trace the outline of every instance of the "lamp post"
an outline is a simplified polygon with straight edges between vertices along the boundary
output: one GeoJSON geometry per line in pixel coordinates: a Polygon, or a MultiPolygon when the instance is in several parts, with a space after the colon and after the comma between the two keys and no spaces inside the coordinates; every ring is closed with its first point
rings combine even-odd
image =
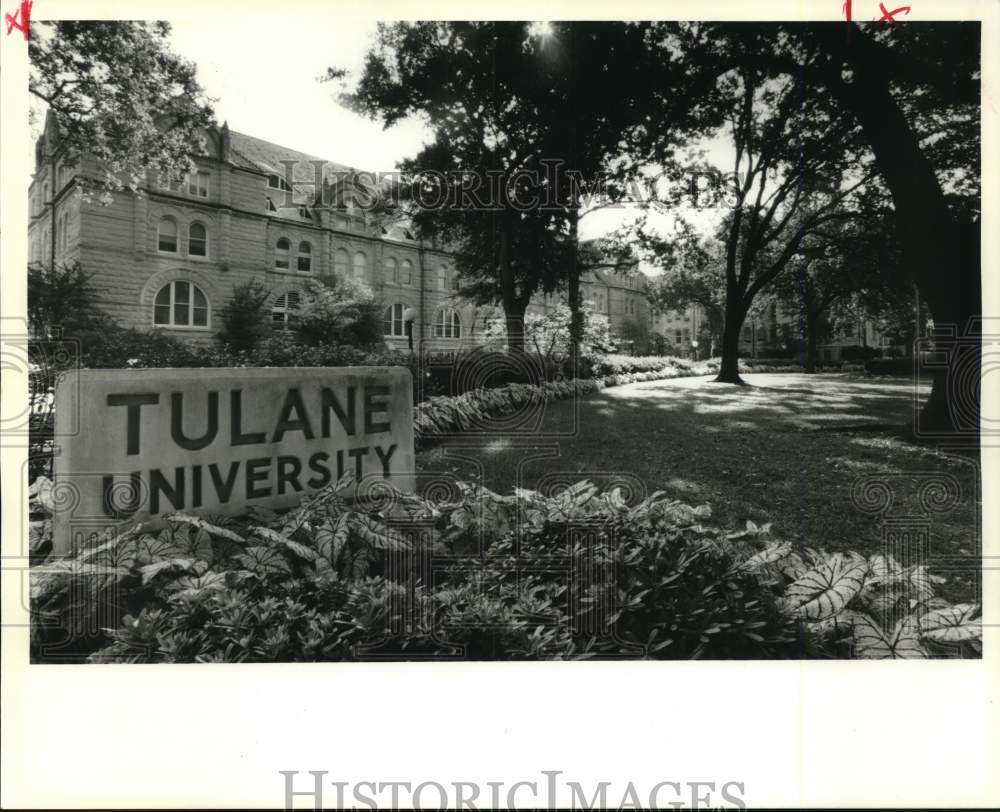
{"type": "Polygon", "coordinates": [[[697,339],[693,339],[691,342],[692,358],[694,360],[698,360],[697,350],[698,350],[699,343],[697,339]]]}
{"type": "Polygon", "coordinates": [[[413,323],[417,312],[411,307],[406,307],[403,312],[404,331],[408,339],[408,347],[411,352],[413,351],[413,323]]]}

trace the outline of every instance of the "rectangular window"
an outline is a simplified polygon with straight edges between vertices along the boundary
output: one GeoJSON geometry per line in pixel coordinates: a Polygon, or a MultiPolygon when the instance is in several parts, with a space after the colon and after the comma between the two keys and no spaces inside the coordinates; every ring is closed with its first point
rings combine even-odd
{"type": "Polygon", "coordinates": [[[198,171],[189,175],[188,182],[188,194],[202,198],[207,198],[209,191],[209,172],[205,171],[198,171]]]}

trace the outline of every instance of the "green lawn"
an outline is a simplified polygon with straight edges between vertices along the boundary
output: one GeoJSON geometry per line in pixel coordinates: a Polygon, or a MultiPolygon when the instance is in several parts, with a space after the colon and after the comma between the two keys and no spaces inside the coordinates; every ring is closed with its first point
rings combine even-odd
{"type": "Polygon", "coordinates": [[[548,490],[586,477],[604,488],[619,482],[634,493],[662,490],[690,504],[710,503],[717,526],[739,529],[748,520],[773,523],[773,536],[831,550],[856,550],[869,554],[882,552],[882,526],[927,522],[930,527],[929,564],[934,573],[948,577],[939,594],[952,601],[979,599],[979,522],[980,498],[978,458],[945,453],[907,441],[898,429],[912,417],[914,406],[928,391],[903,378],[871,379],[849,374],[812,375],[787,373],[746,375],[747,387],[712,383],[707,377],[646,382],[607,389],[580,399],[547,404],[539,427],[452,438],[419,451],[416,462],[426,484],[438,473],[479,481],[497,492],[508,493],[516,486],[548,490]],[[886,482],[893,498],[887,512],[876,516],[859,508],[852,499],[852,488],[867,476],[886,482]],[[921,495],[921,487],[933,482],[949,482],[956,497],[954,507],[935,512],[934,491],[921,495]]]}

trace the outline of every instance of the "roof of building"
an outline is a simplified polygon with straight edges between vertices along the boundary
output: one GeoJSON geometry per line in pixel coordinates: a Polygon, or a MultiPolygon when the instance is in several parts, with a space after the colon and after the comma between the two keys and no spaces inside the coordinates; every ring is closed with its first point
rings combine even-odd
{"type": "Polygon", "coordinates": [[[314,179],[313,163],[318,161],[324,163],[324,178],[330,173],[341,173],[358,171],[351,167],[235,131],[230,131],[230,139],[231,151],[234,162],[251,169],[264,172],[284,175],[285,167],[282,161],[294,161],[293,176],[294,180],[310,181],[314,179]]]}

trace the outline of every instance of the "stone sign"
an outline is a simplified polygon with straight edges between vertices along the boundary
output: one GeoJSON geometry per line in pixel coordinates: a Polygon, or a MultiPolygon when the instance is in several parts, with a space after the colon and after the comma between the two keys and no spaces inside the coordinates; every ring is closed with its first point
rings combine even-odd
{"type": "Polygon", "coordinates": [[[54,481],[54,552],[67,552],[76,541],[119,524],[151,520],[175,511],[197,514],[239,514],[251,506],[281,508],[297,505],[301,495],[321,489],[351,471],[359,478],[384,478],[406,491],[413,488],[414,454],[411,374],[402,367],[80,370],[71,373],[57,385],[54,481]]]}

